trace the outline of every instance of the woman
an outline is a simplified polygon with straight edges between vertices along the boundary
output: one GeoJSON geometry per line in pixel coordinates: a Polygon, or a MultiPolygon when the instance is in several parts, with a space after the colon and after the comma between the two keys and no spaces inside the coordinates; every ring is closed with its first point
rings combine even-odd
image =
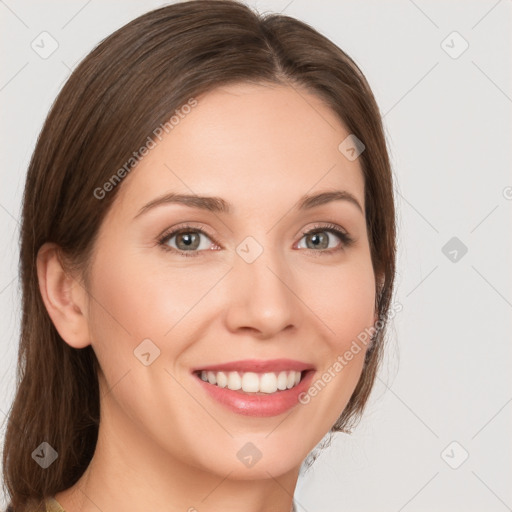
{"type": "Polygon", "coordinates": [[[30,163],[24,192],[20,258],[23,289],[23,312],[19,358],[19,386],[10,412],[4,446],[4,482],[13,512],[56,510],[75,512],[160,509],[198,511],[232,510],[290,512],[300,468],[307,456],[328,432],[349,432],[359,418],[371,391],[382,352],[395,271],[395,226],[391,171],[378,108],[362,72],[342,50],[303,22],[281,15],[260,16],[236,1],[193,1],[170,5],[145,14],[115,32],[90,53],[68,79],[47,118],[30,163]]]}

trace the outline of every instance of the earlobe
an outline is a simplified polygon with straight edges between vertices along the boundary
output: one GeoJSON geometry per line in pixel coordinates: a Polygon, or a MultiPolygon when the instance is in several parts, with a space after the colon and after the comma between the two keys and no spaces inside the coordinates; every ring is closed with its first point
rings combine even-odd
{"type": "Polygon", "coordinates": [[[72,347],[79,349],[90,345],[88,320],[85,314],[87,310],[87,293],[79,282],[67,273],[63,267],[59,255],[59,247],[52,243],[46,243],[40,249],[37,256],[37,271],[39,286],[43,301],[50,317],[55,327],[65,342],[72,347]]]}

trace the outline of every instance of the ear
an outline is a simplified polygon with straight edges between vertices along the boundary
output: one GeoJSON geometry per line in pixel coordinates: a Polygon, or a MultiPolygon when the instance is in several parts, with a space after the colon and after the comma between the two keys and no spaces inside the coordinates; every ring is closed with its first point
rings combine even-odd
{"type": "Polygon", "coordinates": [[[73,348],[79,349],[90,345],[90,340],[87,313],[88,295],[82,284],[66,272],[61,262],[58,245],[52,243],[45,243],[38,252],[37,259],[37,270],[40,292],[49,315],[55,327],[65,342],[73,348]]]}

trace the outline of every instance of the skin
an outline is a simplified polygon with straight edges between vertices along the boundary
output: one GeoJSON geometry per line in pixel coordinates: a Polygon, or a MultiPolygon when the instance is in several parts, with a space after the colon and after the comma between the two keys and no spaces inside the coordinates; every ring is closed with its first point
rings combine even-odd
{"type": "MultiPolygon", "coordinates": [[[[41,292],[50,316],[65,342],[78,349],[91,344],[100,362],[101,418],[97,448],[89,468],[74,486],[55,495],[67,512],[127,510],[289,512],[302,461],[331,427],[345,407],[361,375],[365,350],[361,350],[310,402],[274,417],[253,417],[236,414],[211,399],[191,376],[191,368],[242,359],[290,358],[311,363],[316,369],[315,381],[346,351],[358,334],[376,322],[374,279],[364,213],[349,201],[335,201],[301,212],[292,208],[301,196],[327,190],[346,190],[356,197],[364,212],[364,180],[359,160],[349,161],[337,147],[350,134],[323,101],[302,89],[273,85],[238,84],[223,87],[198,98],[198,105],[155,147],[121,183],[118,197],[104,220],[95,248],[88,291],[61,267],[54,244],[45,244],[38,254],[38,273],[41,292]],[[133,219],[142,206],[165,192],[219,196],[231,203],[232,214],[214,213],[177,204],[161,205],[133,219]],[[205,230],[197,257],[186,257],[164,250],[156,240],[167,229],[187,222],[205,230]],[[348,232],[356,241],[346,248],[335,234],[322,232],[336,252],[325,253],[326,249],[307,249],[304,231],[332,222],[348,232]],[[132,352],[147,337],[160,349],[160,356],[149,366],[142,365],[132,352]],[[264,250],[251,265],[236,253],[237,246],[250,235],[264,250]],[[256,445],[263,457],[249,469],[235,455],[248,441],[256,445]]],[[[174,236],[166,245],[184,249],[174,236]]]]}

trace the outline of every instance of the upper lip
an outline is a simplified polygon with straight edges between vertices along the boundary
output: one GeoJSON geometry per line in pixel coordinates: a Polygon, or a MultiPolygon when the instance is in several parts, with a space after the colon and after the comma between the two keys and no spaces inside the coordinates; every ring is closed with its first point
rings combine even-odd
{"type": "Polygon", "coordinates": [[[199,367],[192,369],[192,372],[202,371],[235,371],[239,370],[245,372],[256,372],[258,373],[284,371],[288,370],[301,371],[315,369],[312,364],[290,359],[284,359],[262,360],[250,359],[252,360],[244,360],[234,361],[199,367]]]}

